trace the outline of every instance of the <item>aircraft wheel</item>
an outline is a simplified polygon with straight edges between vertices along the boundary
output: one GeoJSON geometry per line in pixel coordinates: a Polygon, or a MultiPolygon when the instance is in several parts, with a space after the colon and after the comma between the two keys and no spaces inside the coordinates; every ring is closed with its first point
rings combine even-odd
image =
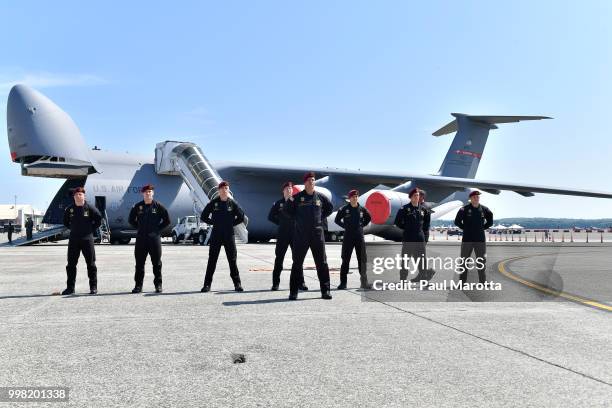
{"type": "Polygon", "coordinates": [[[174,244],[178,244],[179,240],[177,235],[176,232],[173,232],[172,235],[172,243],[174,244]]]}
{"type": "Polygon", "coordinates": [[[205,231],[200,231],[198,235],[198,242],[201,246],[205,245],[205,242],[207,234],[205,231]]]}

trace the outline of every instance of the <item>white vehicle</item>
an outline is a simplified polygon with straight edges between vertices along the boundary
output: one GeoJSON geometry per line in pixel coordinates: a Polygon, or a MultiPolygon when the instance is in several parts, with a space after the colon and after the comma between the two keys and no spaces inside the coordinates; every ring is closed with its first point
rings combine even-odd
{"type": "Polygon", "coordinates": [[[194,216],[187,216],[178,219],[177,223],[172,230],[172,241],[175,245],[182,241],[191,240],[195,246],[195,244],[205,245],[209,227],[199,223],[198,217],[194,216]]]}

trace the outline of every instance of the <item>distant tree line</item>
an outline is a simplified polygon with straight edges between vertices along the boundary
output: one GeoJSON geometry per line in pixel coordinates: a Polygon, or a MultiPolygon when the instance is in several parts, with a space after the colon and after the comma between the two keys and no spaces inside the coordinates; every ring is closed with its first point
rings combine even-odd
{"type": "MultiPolygon", "coordinates": [[[[591,227],[600,228],[612,228],[612,219],[586,219],[552,218],[504,218],[502,219],[496,219],[494,225],[502,224],[506,226],[517,224],[522,226],[527,229],[566,229],[574,227],[583,228],[591,227]]],[[[437,220],[432,222],[432,226],[448,226],[453,224],[453,222],[448,220],[437,220]]]]}

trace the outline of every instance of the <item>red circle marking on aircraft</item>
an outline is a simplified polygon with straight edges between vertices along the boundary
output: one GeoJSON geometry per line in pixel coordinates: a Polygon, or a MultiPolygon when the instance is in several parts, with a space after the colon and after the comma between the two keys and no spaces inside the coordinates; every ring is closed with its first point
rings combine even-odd
{"type": "Polygon", "coordinates": [[[305,188],[302,186],[293,185],[292,188],[292,195],[295,195],[302,191],[305,188]]]}
{"type": "Polygon", "coordinates": [[[389,199],[383,194],[379,192],[374,192],[368,196],[366,201],[365,206],[370,213],[373,223],[380,225],[385,224],[391,213],[391,208],[389,199]]]}

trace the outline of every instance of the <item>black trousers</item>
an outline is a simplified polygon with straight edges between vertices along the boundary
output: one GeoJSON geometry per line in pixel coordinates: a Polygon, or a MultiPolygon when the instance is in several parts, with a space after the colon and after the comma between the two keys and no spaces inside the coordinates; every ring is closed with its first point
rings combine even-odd
{"type": "Polygon", "coordinates": [[[303,233],[298,233],[294,234],[292,253],[292,259],[293,261],[290,278],[290,294],[297,294],[300,286],[303,280],[303,265],[305,257],[309,249],[311,250],[315,263],[317,271],[317,275],[320,283],[320,288],[322,293],[330,289],[330,276],[326,256],[324,234],[323,229],[319,228],[303,233]]]}
{"type": "Polygon", "coordinates": [[[366,267],[367,257],[365,243],[363,235],[359,234],[348,234],[346,232],[343,240],[341,253],[342,261],[340,272],[340,280],[341,284],[346,284],[350,261],[353,251],[355,251],[357,257],[359,274],[362,286],[368,284],[367,280],[366,267]]]}
{"type": "Polygon", "coordinates": [[[82,253],[85,259],[88,275],[90,288],[97,288],[97,268],[95,262],[95,251],[93,238],[87,238],[85,239],[69,239],[68,245],[67,258],[68,263],[66,267],[67,277],[67,288],[74,290],[77,271],[77,265],[80,254],[82,253]]]}
{"type": "MultiPolygon", "coordinates": [[[[286,253],[290,246],[293,254],[294,248],[292,243],[293,235],[284,234],[278,233],[275,249],[275,259],[273,272],[272,274],[273,286],[278,286],[280,283],[280,276],[283,268],[283,264],[286,253]]],[[[301,272],[302,276],[301,279],[301,283],[304,283],[303,270],[301,272]]]]}
{"type": "Polygon", "coordinates": [[[162,264],[161,257],[162,255],[161,236],[137,236],[136,241],[134,254],[136,263],[134,276],[135,286],[142,288],[145,272],[145,264],[147,256],[150,256],[150,260],[152,265],[155,286],[162,284],[162,264]]]}
{"type": "Polygon", "coordinates": [[[32,230],[33,229],[26,229],[26,236],[27,240],[31,240],[33,235],[32,230]]]}
{"type": "Polygon", "coordinates": [[[211,286],[221,247],[222,245],[225,249],[226,257],[227,257],[230,269],[230,276],[235,286],[241,282],[237,265],[237,251],[235,243],[235,237],[233,234],[215,236],[213,228],[213,234],[211,237],[209,245],[209,254],[206,272],[204,282],[204,286],[211,286]]]}
{"type": "MultiPolygon", "coordinates": [[[[410,258],[414,259],[414,263],[418,262],[418,274],[410,280],[417,281],[423,279],[426,274],[426,267],[425,263],[426,259],[426,242],[408,242],[404,241],[402,244],[402,260],[406,254],[410,258]]],[[[400,270],[400,280],[404,280],[408,279],[409,271],[402,267],[400,270]]]]}
{"type": "Polygon", "coordinates": [[[11,243],[12,241],[12,232],[8,232],[7,235],[8,233],[8,242],[11,243]]]}
{"type": "MultiPolygon", "coordinates": [[[[471,257],[472,252],[474,252],[477,259],[481,260],[483,267],[481,268],[477,268],[480,283],[486,282],[486,242],[462,242],[461,247],[460,255],[464,266],[467,258],[471,257]]],[[[465,282],[467,279],[467,275],[468,271],[466,270],[460,274],[459,279],[461,282],[465,282]]]]}

